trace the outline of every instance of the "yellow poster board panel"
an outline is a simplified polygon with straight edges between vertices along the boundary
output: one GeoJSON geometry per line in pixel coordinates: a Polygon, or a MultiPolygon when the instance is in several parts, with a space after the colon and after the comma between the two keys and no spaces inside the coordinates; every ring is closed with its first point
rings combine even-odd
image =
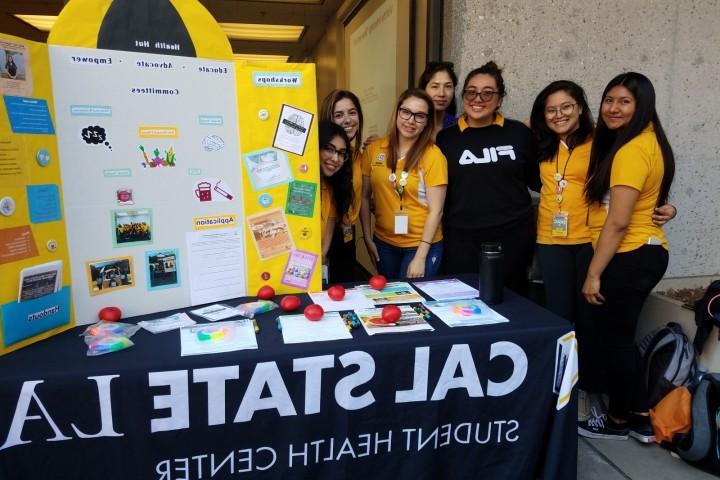
{"type": "Polygon", "coordinates": [[[3,96],[0,105],[0,279],[0,355],[7,353],[70,328],[75,325],[70,296],[70,270],[62,201],[62,189],[56,137],[48,52],[47,45],[0,34],[0,92],[3,96]]]}

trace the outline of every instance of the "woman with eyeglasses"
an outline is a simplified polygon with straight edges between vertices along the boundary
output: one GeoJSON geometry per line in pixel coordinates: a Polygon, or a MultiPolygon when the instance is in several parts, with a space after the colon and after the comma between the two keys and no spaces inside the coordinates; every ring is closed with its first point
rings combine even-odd
{"type": "Polygon", "coordinates": [[[635,344],[636,327],[642,307],[651,290],[663,276],[668,264],[668,246],[663,230],[652,221],[656,207],[666,203],[675,170],[674,155],[656,112],[654,87],[649,79],[640,73],[628,72],[617,76],[608,84],[603,92],[597,127],[591,151],[585,197],[589,205],[588,218],[594,251],[581,292],[595,309],[593,321],[603,348],[595,364],[606,366],[608,373],[609,410],[607,415],[594,411],[591,417],[577,426],[580,435],[593,438],[626,439],[629,435],[645,443],[653,441],[654,437],[648,416],[647,393],[644,389],[640,357],[635,344]]]}
{"type": "Polygon", "coordinates": [[[418,83],[418,87],[426,91],[431,98],[435,109],[435,113],[433,125],[435,136],[440,131],[457,123],[456,113],[457,109],[455,98],[455,89],[458,82],[457,76],[453,69],[453,64],[449,62],[429,62],[421,76],[418,83]]]}
{"type": "Polygon", "coordinates": [[[360,164],[360,155],[363,144],[362,136],[363,124],[363,114],[358,96],[347,90],[334,90],[322,101],[319,114],[320,120],[334,123],[342,127],[351,143],[353,152],[350,163],[352,167],[353,201],[346,215],[337,224],[333,232],[332,242],[328,253],[329,269],[329,278],[331,283],[347,282],[356,280],[354,273],[356,269],[355,223],[358,219],[362,195],[362,174],[360,164]]]}
{"type": "Polygon", "coordinates": [[[433,276],[437,273],[443,253],[441,221],[447,181],[447,166],[446,159],[432,141],[434,110],[432,100],[422,89],[410,89],[401,94],[395,107],[388,135],[371,143],[362,155],[363,197],[360,215],[368,251],[379,272],[389,278],[416,278],[433,276]],[[370,237],[371,227],[370,201],[374,201],[375,224],[374,236],[370,237]]]}
{"type": "Polygon", "coordinates": [[[318,127],[320,149],[321,197],[320,201],[321,209],[321,224],[322,236],[321,245],[323,266],[328,264],[327,254],[333,241],[333,234],[337,221],[347,215],[353,200],[352,173],[350,142],[344,129],[331,122],[320,122],[318,127]]]}
{"type": "Polygon", "coordinates": [[[500,242],[504,255],[504,285],[522,293],[527,289],[527,268],[532,258],[535,241],[534,215],[528,187],[538,191],[540,186],[535,144],[531,130],[519,121],[506,119],[499,111],[506,93],[501,69],[492,61],[468,73],[463,86],[463,102],[464,112],[457,124],[440,132],[437,137],[437,144],[448,160],[448,191],[444,208],[443,230],[445,237],[445,271],[450,274],[473,273],[478,271],[481,244],[487,242],[500,242]]]}

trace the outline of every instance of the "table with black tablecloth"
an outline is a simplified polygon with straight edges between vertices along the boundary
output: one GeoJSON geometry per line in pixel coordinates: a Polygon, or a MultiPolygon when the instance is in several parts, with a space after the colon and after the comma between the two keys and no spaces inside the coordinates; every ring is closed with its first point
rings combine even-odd
{"type": "MultiPolygon", "coordinates": [[[[65,480],[171,480],[267,478],[342,479],[570,479],[576,476],[575,394],[562,409],[554,392],[559,341],[572,333],[570,324],[512,292],[506,292],[505,302],[494,307],[511,322],[475,327],[450,328],[435,317],[429,321],[436,331],[369,336],[361,329],[353,330],[353,340],[284,345],[275,323],[278,310],[259,316],[258,349],[181,358],[178,330],[154,335],[141,329],[132,339],[136,345],[122,352],[87,358],[80,327],[0,358],[0,479],[65,480]]],[[[234,306],[243,300],[225,302],[234,306]]]]}

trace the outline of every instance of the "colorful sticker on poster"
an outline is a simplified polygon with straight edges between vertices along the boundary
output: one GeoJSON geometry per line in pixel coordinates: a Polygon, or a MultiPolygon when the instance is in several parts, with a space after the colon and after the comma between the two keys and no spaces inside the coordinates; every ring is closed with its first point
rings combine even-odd
{"type": "Polygon", "coordinates": [[[89,293],[91,295],[98,295],[133,287],[134,283],[135,275],[132,257],[117,257],[112,258],[88,261],[86,263],[86,269],[89,293]]]}
{"type": "Polygon", "coordinates": [[[152,229],[152,209],[139,209],[137,210],[114,210],[111,212],[113,243],[115,247],[121,247],[132,246],[142,244],[148,244],[152,243],[153,234],[152,229]]]}
{"type": "Polygon", "coordinates": [[[290,164],[286,154],[280,151],[270,148],[266,148],[251,152],[244,155],[245,165],[254,191],[260,190],[287,183],[293,180],[290,164]]]}
{"type": "Polygon", "coordinates": [[[317,185],[316,183],[301,181],[294,181],[289,184],[285,211],[287,214],[306,217],[312,217],[313,215],[317,185]]]}
{"type": "Polygon", "coordinates": [[[306,251],[298,250],[292,250],[288,258],[280,283],[304,290],[308,289],[315,267],[317,263],[318,255],[306,251]]]}
{"type": "Polygon", "coordinates": [[[228,214],[207,216],[197,216],[193,218],[193,222],[195,230],[203,230],[220,228],[237,227],[237,215],[233,213],[228,214]]]}
{"type": "Polygon", "coordinates": [[[290,152],[303,157],[314,115],[313,113],[298,109],[289,105],[283,104],[282,107],[272,146],[276,148],[290,152]]]}
{"type": "Polygon", "coordinates": [[[274,209],[269,211],[257,214],[247,217],[247,222],[260,259],[265,260],[291,251],[294,247],[293,242],[284,212],[280,209],[274,209]]]}
{"type": "Polygon", "coordinates": [[[25,97],[31,96],[33,91],[33,82],[32,82],[30,54],[26,45],[18,42],[7,39],[0,39],[0,94],[5,95],[15,95],[25,97]]]}
{"type": "Polygon", "coordinates": [[[225,202],[233,200],[234,194],[228,185],[219,178],[209,177],[211,178],[205,178],[195,183],[193,192],[195,200],[201,202],[225,202]]]}
{"type": "Polygon", "coordinates": [[[55,133],[47,102],[45,99],[20,97],[5,95],[3,98],[13,134],[39,134],[52,135],[55,133]]]}
{"type": "Polygon", "coordinates": [[[147,287],[148,290],[154,290],[172,288],[180,286],[179,265],[179,251],[176,249],[166,249],[145,252],[146,265],[147,287]]]}

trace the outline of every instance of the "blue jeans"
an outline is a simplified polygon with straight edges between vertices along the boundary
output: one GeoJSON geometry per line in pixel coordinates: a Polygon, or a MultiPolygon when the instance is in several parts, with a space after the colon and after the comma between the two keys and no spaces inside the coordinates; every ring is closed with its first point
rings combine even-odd
{"type": "MultiPolygon", "coordinates": [[[[376,246],[380,259],[377,265],[378,272],[389,279],[394,279],[407,278],[407,269],[417,250],[417,247],[397,247],[379,240],[376,236],[373,239],[376,246]]],[[[436,275],[439,269],[443,252],[443,243],[441,241],[431,244],[425,262],[425,270],[424,277],[431,277],[436,275]]]]}

